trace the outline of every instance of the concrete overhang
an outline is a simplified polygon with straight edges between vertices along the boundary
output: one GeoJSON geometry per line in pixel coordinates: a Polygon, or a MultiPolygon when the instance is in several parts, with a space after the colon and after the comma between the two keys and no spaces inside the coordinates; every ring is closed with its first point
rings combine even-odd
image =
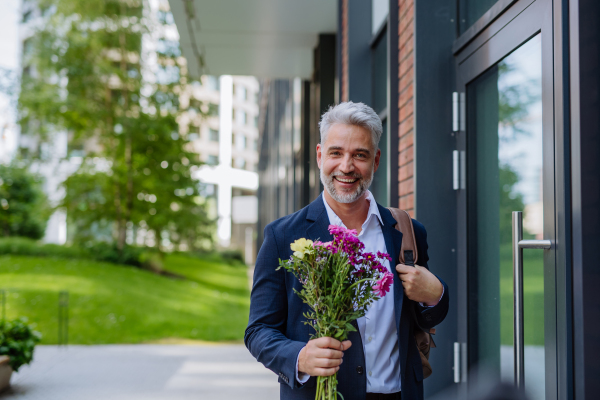
{"type": "Polygon", "coordinates": [[[197,77],[203,74],[218,75],[249,75],[268,78],[289,78],[298,77],[311,79],[313,67],[313,51],[317,43],[319,33],[337,33],[337,0],[169,0],[170,5],[180,37],[180,43],[183,53],[187,60],[190,76],[197,77]],[[204,61],[205,67],[201,67],[201,57],[204,61]]]}

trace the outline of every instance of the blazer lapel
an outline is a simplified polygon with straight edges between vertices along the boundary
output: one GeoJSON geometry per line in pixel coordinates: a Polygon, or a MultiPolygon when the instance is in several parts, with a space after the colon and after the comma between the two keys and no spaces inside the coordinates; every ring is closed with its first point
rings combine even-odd
{"type": "Polygon", "coordinates": [[[330,223],[325,206],[323,202],[322,193],[318,198],[309,205],[306,219],[310,223],[306,231],[306,238],[313,240],[318,240],[325,242],[332,240],[333,238],[328,229],[330,223]]]}

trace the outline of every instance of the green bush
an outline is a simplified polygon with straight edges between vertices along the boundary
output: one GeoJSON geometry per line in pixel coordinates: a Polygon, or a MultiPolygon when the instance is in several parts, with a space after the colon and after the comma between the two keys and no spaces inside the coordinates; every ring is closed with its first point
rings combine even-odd
{"type": "Polygon", "coordinates": [[[0,255],[5,254],[40,256],[52,256],[64,258],[90,258],[90,253],[86,250],[76,247],[56,245],[57,244],[44,244],[28,238],[18,237],[8,237],[6,238],[0,238],[0,255]]]}
{"type": "Polygon", "coordinates": [[[26,166],[21,166],[14,163],[9,165],[0,165],[0,236],[21,236],[39,239],[43,237],[50,212],[46,197],[41,188],[41,178],[28,170],[26,166]]]}
{"type": "Polygon", "coordinates": [[[89,259],[133,266],[148,269],[159,273],[162,269],[162,257],[160,253],[150,251],[146,248],[130,246],[125,246],[121,253],[119,252],[115,244],[100,242],[94,243],[86,247],[70,246],[40,243],[31,239],[19,237],[10,237],[6,238],[0,238],[0,255],[7,254],[37,256],[45,256],[76,259],[89,259]]]}
{"type": "Polygon", "coordinates": [[[36,344],[40,342],[41,338],[41,334],[33,329],[33,326],[28,324],[27,318],[21,318],[11,321],[4,321],[0,322],[0,355],[7,355],[10,359],[9,364],[16,373],[22,365],[29,364],[33,358],[33,351],[36,344]]]}
{"type": "Polygon", "coordinates": [[[246,265],[245,264],[244,256],[240,250],[223,250],[219,252],[219,253],[223,261],[224,261],[231,265],[240,264],[246,265]]]}

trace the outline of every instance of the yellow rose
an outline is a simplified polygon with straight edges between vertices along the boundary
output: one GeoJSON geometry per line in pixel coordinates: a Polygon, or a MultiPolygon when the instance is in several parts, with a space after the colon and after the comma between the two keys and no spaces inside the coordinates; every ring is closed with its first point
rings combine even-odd
{"type": "Polygon", "coordinates": [[[300,238],[290,245],[291,250],[295,251],[294,252],[294,256],[299,257],[297,258],[303,259],[305,254],[309,253],[311,251],[310,247],[313,243],[313,241],[305,239],[306,238],[300,238]]]}

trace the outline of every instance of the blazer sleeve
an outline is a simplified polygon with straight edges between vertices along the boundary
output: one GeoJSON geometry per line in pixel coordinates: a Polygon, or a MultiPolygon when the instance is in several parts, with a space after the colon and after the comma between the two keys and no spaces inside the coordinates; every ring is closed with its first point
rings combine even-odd
{"type": "MultiPolygon", "coordinates": [[[[444,287],[444,292],[442,297],[437,305],[433,307],[423,307],[415,302],[417,321],[422,328],[426,329],[430,329],[441,323],[445,318],[448,312],[449,306],[449,289],[446,283],[436,275],[444,287]]],[[[413,219],[413,224],[418,254],[417,264],[426,268],[429,269],[428,263],[429,259],[428,254],[427,233],[424,226],[419,222],[413,219]]]]}
{"type": "Polygon", "coordinates": [[[264,241],[258,254],[255,266],[253,284],[250,307],[249,322],[245,332],[244,341],[246,346],[254,357],[266,367],[276,373],[282,382],[293,388],[302,387],[295,378],[297,356],[306,343],[288,339],[285,335],[288,314],[287,310],[288,304],[284,269],[276,270],[279,265],[279,253],[276,238],[272,226],[268,225],[264,232],[264,241]]]}

